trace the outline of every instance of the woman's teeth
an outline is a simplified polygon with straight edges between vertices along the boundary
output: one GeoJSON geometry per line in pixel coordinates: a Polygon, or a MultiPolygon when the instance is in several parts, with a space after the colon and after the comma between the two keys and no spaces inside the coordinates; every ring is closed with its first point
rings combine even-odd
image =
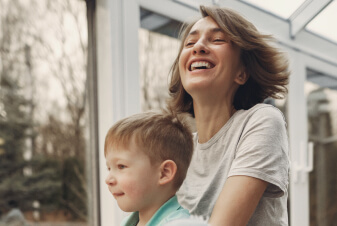
{"type": "Polygon", "coordinates": [[[211,64],[208,62],[193,62],[191,65],[191,71],[199,69],[209,69],[211,68],[211,64]]]}

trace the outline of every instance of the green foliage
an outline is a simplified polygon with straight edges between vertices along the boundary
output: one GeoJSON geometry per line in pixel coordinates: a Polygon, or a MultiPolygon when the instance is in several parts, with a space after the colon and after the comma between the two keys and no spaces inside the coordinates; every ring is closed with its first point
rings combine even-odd
{"type": "Polygon", "coordinates": [[[18,81],[2,72],[0,83],[0,101],[1,105],[0,124],[0,137],[1,141],[0,152],[0,210],[8,211],[10,208],[8,204],[12,199],[19,203],[22,210],[33,210],[32,202],[37,200],[45,204],[50,209],[56,209],[61,206],[61,194],[62,180],[61,175],[62,168],[60,160],[48,156],[34,155],[29,161],[24,159],[24,154],[27,148],[25,144],[28,140],[33,141],[35,137],[34,129],[34,125],[31,118],[29,109],[32,105],[31,101],[26,100],[22,93],[21,87],[17,85],[18,81]]]}
{"type": "Polygon", "coordinates": [[[25,165],[25,162],[23,158],[24,144],[26,137],[27,139],[26,132],[31,125],[24,107],[27,105],[28,101],[23,96],[19,94],[19,88],[16,84],[15,80],[6,74],[2,73],[0,83],[0,101],[1,105],[0,112],[1,110],[0,119],[0,137],[2,145],[0,146],[1,150],[0,157],[0,176],[1,180],[0,189],[0,208],[7,205],[6,201],[12,197],[15,181],[24,175],[22,170],[25,165]],[[10,177],[12,180],[8,181],[10,177]]]}
{"type": "Polygon", "coordinates": [[[85,220],[87,213],[87,193],[85,177],[82,173],[84,170],[83,161],[75,157],[65,159],[63,171],[63,195],[64,205],[67,210],[73,214],[74,218],[85,220]]]}
{"type": "Polygon", "coordinates": [[[31,175],[23,175],[23,168],[17,167],[16,173],[14,173],[9,177],[5,177],[0,186],[0,208],[8,209],[8,202],[11,200],[16,200],[20,205],[20,207],[23,211],[28,210],[33,210],[32,203],[37,200],[41,203],[47,204],[43,208],[50,209],[57,209],[61,206],[60,202],[61,194],[61,177],[59,160],[49,159],[37,157],[30,161],[23,164],[24,168],[33,170],[32,171],[31,175]]]}

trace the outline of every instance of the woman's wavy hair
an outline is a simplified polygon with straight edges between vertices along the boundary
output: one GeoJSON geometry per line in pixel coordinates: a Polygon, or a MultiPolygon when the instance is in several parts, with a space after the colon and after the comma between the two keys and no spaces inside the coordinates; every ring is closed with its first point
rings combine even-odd
{"type": "MultiPolygon", "coordinates": [[[[241,53],[240,57],[246,72],[249,77],[246,83],[238,88],[234,97],[233,104],[236,109],[248,109],[257,104],[262,102],[269,97],[277,99],[282,99],[287,92],[288,77],[290,73],[288,69],[288,62],[283,53],[268,43],[275,40],[272,36],[261,34],[252,23],[248,21],[236,12],[230,9],[211,6],[200,6],[202,17],[210,16],[226,34],[234,45],[236,45],[241,49],[241,53]]],[[[179,60],[184,42],[193,26],[198,20],[191,23],[185,24],[181,27],[180,35],[181,43],[179,53],[172,66],[170,71],[171,79],[169,86],[170,97],[167,102],[169,109],[178,113],[187,112],[194,116],[193,103],[192,97],[184,90],[180,77],[179,66],[179,60]]]]}

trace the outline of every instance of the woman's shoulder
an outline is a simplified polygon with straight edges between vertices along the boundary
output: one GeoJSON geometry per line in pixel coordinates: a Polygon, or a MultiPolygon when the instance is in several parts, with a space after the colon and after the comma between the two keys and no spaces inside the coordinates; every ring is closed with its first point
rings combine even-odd
{"type": "Polygon", "coordinates": [[[234,119],[235,123],[241,124],[245,127],[248,125],[256,126],[270,124],[271,127],[275,127],[276,128],[281,126],[282,127],[286,126],[286,122],[285,118],[283,114],[278,108],[273,106],[274,105],[266,104],[257,104],[251,108],[247,110],[240,110],[234,119]]]}
{"type": "Polygon", "coordinates": [[[260,103],[255,105],[251,108],[247,110],[247,111],[251,113],[262,114],[266,114],[282,116],[282,118],[284,118],[283,113],[276,107],[270,104],[268,104],[260,103]]]}
{"type": "Polygon", "coordinates": [[[244,115],[249,118],[251,117],[256,118],[277,118],[282,121],[285,121],[285,118],[282,112],[276,107],[272,105],[268,104],[260,103],[262,104],[257,104],[247,110],[242,110],[243,115],[244,115]]]}

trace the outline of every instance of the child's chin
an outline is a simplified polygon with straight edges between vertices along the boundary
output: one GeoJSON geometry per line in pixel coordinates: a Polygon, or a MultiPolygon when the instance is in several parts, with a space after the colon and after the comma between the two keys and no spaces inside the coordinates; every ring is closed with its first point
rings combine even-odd
{"type": "Polygon", "coordinates": [[[124,212],[134,212],[137,210],[135,210],[131,207],[124,206],[122,205],[118,205],[120,209],[124,212]]]}
{"type": "Polygon", "coordinates": [[[130,208],[127,208],[119,206],[120,209],[124,212],[132,212],[134,211],[130,210],[130,208]]]}

